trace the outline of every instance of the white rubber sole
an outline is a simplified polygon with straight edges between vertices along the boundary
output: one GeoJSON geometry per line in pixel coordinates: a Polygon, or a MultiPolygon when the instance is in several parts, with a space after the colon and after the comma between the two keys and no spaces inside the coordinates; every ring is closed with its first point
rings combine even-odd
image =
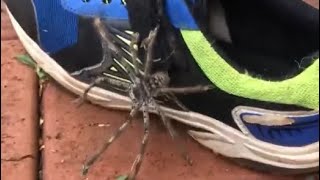
{"type": "MultiPolygon", "coordinates": [[[[165,107],[161,107],[168,117],[190,126],[206,130],[211,133],[198,132],[196,131],[189,131],[189,134],[197,141],[206,147],[218,153],[227,157],[245,159],[275,167],[298,171],[310,169],[317,169],[319,166],[319,142],[303,147],[286,147],[274,145],[260,141],[252,137],[245,135],[239,131],[228,126],[213,118],[194,112],[187,112],[179,111],[165,107]]],[[[14,18],[9,10],[7,10],[13,26],[24,47],[37,64],[55,80],[60,84],[70,91],[78,95],[83,94],[88,85],[73,78],[48,55],[30,38],[14,18]]],[[[104,107],[116,109],[127,110],[131,109],[131,100],[127,97],[99,88],[94,87],[88,95],[88,98],[92,103],[100,105],[104,107]]]]}

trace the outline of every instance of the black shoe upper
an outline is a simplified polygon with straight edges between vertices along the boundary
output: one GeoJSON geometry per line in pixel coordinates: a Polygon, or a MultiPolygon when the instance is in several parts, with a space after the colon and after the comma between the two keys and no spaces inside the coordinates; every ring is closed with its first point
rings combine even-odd
{"type": "MultiPolygon", "coordinates": [[[[197,5],[190,7],[201,29],[223,58],[231,65],[240,71],[248,70],[251,74],[268,79],[279,80],[298,75],[302,70],[297,64],[296,60],[305,59],[301,65],[306,67],[310,65],[313,59],[311,55],[317,54],[319,47],[319,21],[318,10],[298,0],[291,0],[279,1],[275,0],[261,1],[250,0],[240,1],[227,0],[221,1],[230,35],[232,43],[221,40],[212,36],[208,27],[208,12],[210,12],[210,1],[204,0],[199,0],[197,5]]],[[[141,39],[145,38],[154,27],[159,23],[161,24],[156,46],[155,59],[162,58],[154,66],[154,71],[165,70],[169,72],[171,80],[171,86],[180,87],[198,85],[207,85],[211,83],[199,67],[184,42],[180,32],[171,25],[165,15],[159,15],[157,0],[129,0],[127,6],[132,30],[140,33],[141,39]]],[[[216,88],[208,92],[178,97],[190,110],[218,119],[233,127],[238,128],[232,118],[231,111],[237,106],[249,106],[275,110],[302,110],[306,108],[295,106],[258,101],[232,95],[216,88]]],[[[79,18],[79,25],[80,29],[78,43],[74,46],[63,50],[58,53],[51,55],[58,63],[70,73],[83,68],[94,65],[100,62],[102,58],[102,52],[100,40],[92,25],[92,18],[79,18]]],[[[9,0],[7,5],[20,24],[33,39],[37,40],[33,9],[30,0],[9,0]],[[26,4],[22,9],[21,3],[26,4]]],[[[142,50],[139,57],[143,60],[144,54],[142,50]]]]}
{"type": "MultiPolygon", "coordinates": [[[[265,79],[274,79],[278,80],[287,78],[299,74],[302,70],[297,64],[295,60],[304,59],[305,67],[308,67],[314,60],[313,55],[318,56],[318,50],[319,44],[318,40],[319,34],[318,10],[300,1],[286,1],[287,4],[281,3],[283,6],[288,5],[281,10],[288,17],[281,19],[277,18],[280,14],[275,14],[266,4],[251,0],[243,1],[237,1],[227,0],[221,2],[224,8],[233,44],[221,41],[216,41],[215,48],[232,65],[240,71],[248,70],[250,74],[255,74],[260,76],[265,79]],[[286,24],[282,22],[286,20],[294,17],[294,15],[299,16],[296,18],[297,24],[290,23],[286,24]],[[305,16],[309,24],[302,28],[299,27],[305,23],[304,20],[305,16]]],[[[180,32],[167,22],[166,17],[162,17],[161,20],[163,24],[162,32],[158,41],[161,50],[161,58],[166,59],[174,49],[174,55],[165,62],[159,62],[158,68],[162,69],[167,67],[170,74],[172,86],[179,87],[198,85],[205,85],[211,83],[199,67],[184,42],[180,32]]],[[[227,93],[217,88],[205,93],[183,96],[180,97],[181,101],[192,111],[198,112],[223,121],[233,127],[237,127],[233,120],[231,113],[232,109],[238,106],[249,106],[263,108],[273,110],[304,110],[305,108],[289,105],[279,104],[254,100],[236,96],[227,93]]],[[[210,38],[210,32],[206,20],[208,20],[204,9],[210,10],[210,1],[198,1],[199,4],[190,8],[194,14],[202,31],[210,38]]],[[[136,14],[136,26],[142,27],[143,24],[137,20],[149,15],[141,11],[140,16],[136,14]]],[[[154,9],[154,7],[143,7],[146,9],[154,9]]],[[[154,20],[158,23],[158,18],[154,20]]]]}
{"type": "MultiPolygon", "coordinates": [[[[304,68],[309,66],[312,62],[312,56],[317,54],[319,47],[319,11],[315,8],[299,0],[288,1],[290,0],[280,1],[275,0],[261,1],[250,0],[242,1],[223,0],[221,2],[225,12],[225,16],[231,36],[232,43],[221,41],[214,37],[208,25],[210,20],[206,15],[201,5],[190,7],[191,11],[195,16],[202,31],[215,48],[231,66],[235,68],[240,72],[248,71],[251,75],[260,77],[270,80],[283,80],[295,76],[303,71],[304,68]],[[298,64],[302,64],[302,68],[298,64]]],[[[212,7],[211,3],[215,1],[209,1],[206,7],[207,11],[211,11],[212,7]]]]}

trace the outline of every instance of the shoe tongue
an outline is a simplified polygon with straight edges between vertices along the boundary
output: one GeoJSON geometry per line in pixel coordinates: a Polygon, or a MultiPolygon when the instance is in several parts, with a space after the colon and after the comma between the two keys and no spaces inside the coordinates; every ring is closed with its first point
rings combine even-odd
{"type": "Polygon", "coordinates": [[[208,4],[209,8],[208,12],[209,16],[209,30],[212,36],[218,40],[221,41],[232,44],[232,41],[229,29],[226,18],[225,13],[225,11],[220,1],[221,0],[211,0],[208,4]]]}
{"type": "MultiPolygon", "coordinates": [[[[192,19],[197,22],[198,25],[200,30],[207,31],[204,33],[209,33],[211,37],[212,37],[216,40],[223,42],[230,43],[232,43],[232,37],[231,37],[226,16],[226,13],[222,3],[221,0],[198,0],[194,2],[196,3],[190,3],[192,2],[187,3],[189,7],[190,11],[188,13],[193,15],[192,19]]],[[[187,2],[191,0],[185,0],[187,2]]]]}

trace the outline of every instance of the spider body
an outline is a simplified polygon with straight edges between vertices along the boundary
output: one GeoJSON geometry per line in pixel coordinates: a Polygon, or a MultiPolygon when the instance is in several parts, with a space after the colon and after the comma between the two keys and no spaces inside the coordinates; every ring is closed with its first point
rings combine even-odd
{"type": "Polygon", "coordinates": [[[166,87],[168,87],[170,82],[170,78],[167,72],[161,71],[154,73],[151,77],[149,81],[149,84],[152,89],[156,89],[166,87]]]}
{"type": "MultiPolygon", "coordinates": [[[[156,41],[156,37],[159,30],[159,24],[155,29],[151,31],[147,39],[143,40],[141,47],[145,49],[146,53],[143,73],[141,72],[138,66],[138,61],[137,57],[138,47],[137,43],[139,38],[139,34],[133,34],[131,42],[130,49],[132,56],[133,68],[126,66],[128,75],[131,81],[131,84],[127,90],[128,94],[132,101],[132,109],[127,119],[95,155],[86,162],[83,167],[83,175],[87,174],[90,167],[111,144],[116,140],[140,111],[143,115],[144,130],[144,134],[141,142],[140,151],[132,165],[130,179],[134,179],[139,171],[142,163],[149,136],[150,119],[149,114],[151,109],[160,116],[162,121],[173,140],[177,139],[179,137],[172,125],[170,119],[167,118],[160,105],[157,104],[156,98],[160,96],[166,96],[183,109],[187,110],[174,94],[177,93],[199,93],[211,89],[211,86],[201,86],[191,87],[173,88],[169,87],[170,79],[168,73],[164,71],[158,71],[152,74],[151,71],[154,60],[153,54],[156,41]]],[[[94,24],[101,39],[102,48],[109,48],[108,50],[104,50],[104,52],[109,52],[119,60],[124,59],[124,56],[122,56],[120,48],[115,44],[108,30],[110,29],[103,24],[100,19],[96,18],[94,24]]],[[[89,87],[84,93],[84,98],[85,98],[90,89],[98,84],[103,82],[112,83],[107,77],[98,77],[89,87]]],[[[182,145],[178,144],[177,146],[188,163],[191,164],[192,162],[182,145]]]]}

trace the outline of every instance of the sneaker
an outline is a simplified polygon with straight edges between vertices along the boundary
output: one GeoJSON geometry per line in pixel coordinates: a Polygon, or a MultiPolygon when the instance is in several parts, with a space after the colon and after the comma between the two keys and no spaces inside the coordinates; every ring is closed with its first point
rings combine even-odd
{"type": "MultiPolygon", "coordinates": [[[[189,111],[168,102],[163,104],[163,109],[168,117],[195,128],[188,132],[196,141],[215,152],[249,165],[264,170],[294,174],[317,171],[319,166],[319,11],[301,0],[235,1],[228,0],[222,1],[217,0],[205,1],[185,0],[167,1],[164,8],[165,16],[159,18],[155,12],[157,6],[155,0],[131,0],[127,2],[122,0],[103,1],[93,0],[53,0],[49,1],[33,0],[7,0],[8,12],[14,28],[27,51],[38,64],[42,68],[59,83],[72,92],[81,95],[97,75],[103,74],[118,83],[100,85],[89,92],[88,98],[91,102],[110,108],[130,110],[131,100],[123,90],[130,83],[125,66],[132,66],[131,55],[128,51],[132,32],[139,32],[141,37],[147,37],[148,34],[160,20],[162,24],[158,40],[154,70],[165,70],[169,72],[172,87],[180,87],[213,84],[215,88],[205,93],[178,96],[178,98],[189,111]],[[104,58],[99,37],[92,25],[92,16],[98,16],[107,20],[113,38],[127,56],[122,63],[107,52],[104,58]]],[[[143,67],[143,60],[138,64],[143,67]]]]}

